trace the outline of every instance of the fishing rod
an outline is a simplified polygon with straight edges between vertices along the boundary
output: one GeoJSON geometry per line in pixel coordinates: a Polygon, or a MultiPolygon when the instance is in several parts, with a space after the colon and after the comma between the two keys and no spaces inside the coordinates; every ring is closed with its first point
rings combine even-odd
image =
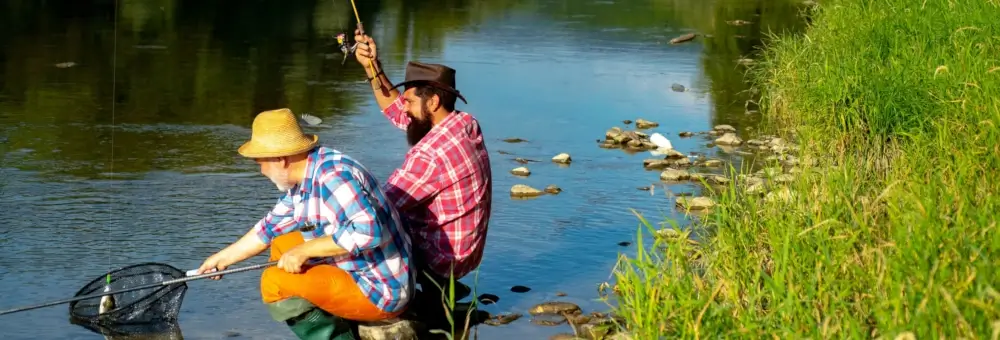
{"type": "Polygon", "coordinates": [[[2,315],[57,305],[77,301],[101,297],[107,295],[117,294],[144,289],[171,285],[184,282],[212,277],[265,268],[277,264],[278,260],[270,262],[208,273],[193,275],[197,270],[186,271],[187,277],[167,280],[156,283],[147,284],[134,287],[110,291],[102,292],[65,299],[34,305],[16,308],[3,311],[0,311],[0,315],[2,315]]]}

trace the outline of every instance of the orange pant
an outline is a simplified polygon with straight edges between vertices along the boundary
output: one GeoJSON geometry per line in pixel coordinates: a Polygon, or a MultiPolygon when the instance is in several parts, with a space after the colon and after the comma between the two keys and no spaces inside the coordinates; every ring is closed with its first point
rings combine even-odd
{"type": "MultiPolygon", "coordinates": [[[[324,264],[304,268],[304,272],[297,274],[289,273],[277,267],[270,267],[263,272],[261,280],[261,291],[263,302],[269,303],[296,296],[304,299],[333,315],[354,321],[373,321],[393,318],[401,313],[388,313],[379,309],[364,295],[350,274],[335,266],[324,264]]],[[[283,253],[305,242],[300,232],[292,232],[272,239],[270,261],[278,261],[283,253]]]]}

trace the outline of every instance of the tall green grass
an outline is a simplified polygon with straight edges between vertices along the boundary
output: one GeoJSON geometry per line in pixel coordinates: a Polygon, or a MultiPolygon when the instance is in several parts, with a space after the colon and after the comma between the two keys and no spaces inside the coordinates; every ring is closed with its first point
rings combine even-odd
{"type": "Polygon", "coordinates": [[[767,130],[798,142],[804,171],[788,187],[794,194],[782,201],[744,193],[736,183],[719,194],[717,207],[695,227],[709,234],[696,249],[686,242],[665,240],[618,265],[616,275],[620,291],[619,310],[636,338],[678,337],[689,338],[939,338],[999,339],[1000,327],[1000,173],[1000,2],[993,0],[844,0],[822,2],[814,14],[813,26],[802,35],[776,38],[752,73],[765,96],[762,104],[768,114],[767,130]]]}

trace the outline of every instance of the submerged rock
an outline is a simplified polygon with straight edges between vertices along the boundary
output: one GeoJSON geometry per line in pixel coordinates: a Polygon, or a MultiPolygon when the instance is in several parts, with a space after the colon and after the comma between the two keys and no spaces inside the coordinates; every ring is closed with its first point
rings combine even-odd
{"type": "Polygon", "coordinates": [[[559,325],[567,321],[563,315],[554,313],[540,313],[532,316],[530,322],[537,325],[548,326],[554,326],[559,325]]]}
{"type": "Polygon", "coordinates": [[[581,310],[579,306],[575,304],[568,302],[553,301],[551,302],[546,302],[536,305],[529,309],[529,313],[533,315],[548,313],[567,313],[574,314],[580,312],[581,310]]]}
{"type": "Polygon", "coordinates": [[[519,167],[511,170],[512,175],[523,176],[529,176],[531,172],[528,168],[524,167],[519,167]]]}
{"type": "Polygon", "coordinates": [[[522,184],[515,184],[510,191],[510,195],[513,197],[536,197],[544,194],[544,192],[535,188],[522,184]]]}
{"type": "Polygon", "coordinates": [[[685,131],[684,132],[680,132],[678,135],[683,138],[693,137],[694,135],[694,133],[693,132],[685,131]]]}
{"type": "Polygon", "coordinates": [[[493,316],[489,319],[484,321],[485,324],[493,326],[496,326],[508,324],[522,317],[523,315],[519,313],[503,313],[493,316]]]}
{"type": "Polygon", "coordinates": [[[529,291],[532,290],[528,287],[520,285],[514,285],[516,286],[512,286],[510,289],[511,292],[520,293],[524,293],[529,291]]]}
{"type": "Polygon", "coordinates": [[[728,25],[739,26],[750,24],[754,23],[753,22],[744,20],[737,19],[735,20],[726,21],[728,25]]]}
{"type": "Polygon", "coordinates": [[[684,86],[680,84],[675,83],[671,85],[671,89],[676,92],[683,92],[685,91],[685,87],[684,86]]]}
{"type": "Polygon", "coordinates": [[[568,153],[560,153],[552,158],[552,162],[563,164],[567,164],[571,163],[572,159],[568,153]]]}
{"type": "Polygon", "coordinates": [[[526,142],[528,141],[520,138],[516,138],[516,137],[514,138],[509,138],[503,139],[504,142],[511,143],[519,143],[526,142]]]}

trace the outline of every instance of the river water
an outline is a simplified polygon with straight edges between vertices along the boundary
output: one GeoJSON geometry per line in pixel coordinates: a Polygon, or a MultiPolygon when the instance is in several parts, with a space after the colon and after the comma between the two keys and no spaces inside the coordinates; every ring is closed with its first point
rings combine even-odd
{"type": "MultiPolygon", "coordinates": [[[[0,310],[70,297],[87,282],[116,267],[151,261],[193,270],[206,257],[239,237],[272,206],[278,194],[252,161],[240,158],[235,149],[249,137],[252,118],[260,111],[282,107],[323,118],[323,125],[307,128],[327,145],[355,156],[383,179],[404,159],[406,140],[378,111],[360,65],[349,57],[343,66],[334,35],[352,31],[356,20],[349,1],[243,2],[236,4],[175,0],[121,1],[116,15],[113,1],[51,1],[7,0],[0,3],[0,170],[0,207],[5,225],[0,230],[0,310]]],[[[595,142],[610,128],[641,117],[661,124],[647,131],[664,133],[682,153],[699,152],[740,166],[741,158],[707,146],[709,138],[677,138],[679,131],[705,131],[717,124],[731,124],[743,134],[753,130],[760,114],[746,111],[744,104],[753,98],[737,60],[751,56],[766,32],[799,31],[803,25],[797,3],[776,1],[618,0],[518,0],[446,1],[358,1],[358,11],[367,31],[377,39],[386,71],[394,83],[402,80],[406,60],[443,63],[457,69],[457,84],[469,102],[458,107],[478,117],[488,138],[495,178],[494,212],[482,267],[462,281],[501,298],[483,311],[525,313],[535,303],[556,299],[577,303],[587,312],[609,309],[597,296],[597,285],[607,280],[619,253],[631,255],[636,245],[620,246],[619,242],[632,241],[639,224],[631,208],[658,222],[665,217],[684,219],[663,190],[641,191],[635,188],[659,182],[658,171],[643,170],[642,161],[652,155],[599,148],[595,142]],[[508,189],[517,182],[541,188],[554,183],[564,192],[531,200],[511,200],[508,189]],[[534,159],[528,179],[510,176],[514,157],[534,159]],[[709,34],[684,44],[669,45],[670,38],[693,31],[709,34]],[[574,162],[566,168],[547,161],[562,151],[571,154],[574,162]],[[515,284],[532,288],[523,294],[509,291],[515,284]],[[504,143],[510,136],[526,139],[527,143],[504,143]],[[674,82],[688,88],[683,93],[670,90],[674,82]],[[736,18],[752,22],[743,26],[726,23],[736,18]]],[[[232,275],[221,281],[190,281],[179,321],[185,339],[209,339],[230,336],[258,339],[294,338],[286,326],[272,321],[259,301],[259,271],[232,275]]],[[[66,304],[0,316],[3,339],[94,339],[102,336],[67,322],[66,304]]],[[[479,326],[479,339],[542,339],[571,329],[566,325],[550,327],[532,325],[526,317],[505,326],[479,326]]],[[[693,182],[668,185],[671,191],[699,193],[693,182]]]]}

